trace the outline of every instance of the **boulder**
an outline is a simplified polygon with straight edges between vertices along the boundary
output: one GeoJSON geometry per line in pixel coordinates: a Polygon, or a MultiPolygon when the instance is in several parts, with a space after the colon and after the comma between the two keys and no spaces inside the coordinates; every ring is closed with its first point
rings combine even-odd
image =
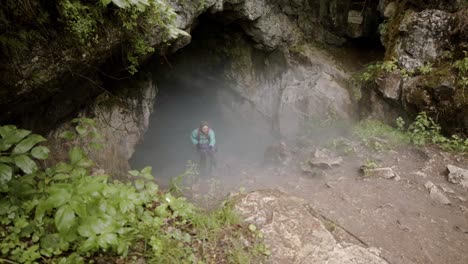
{"type": "Polygon", "coordinates": [[[337,242],[333,236],[325,227],[320,220],[313,215],[309,206],[304,200],[294,197],[289,196],[281,192],[273,190],[263,190],[254,192],[236,197],[235,209],[247,223],[254,225],[263,233],[265,241],[271,252],[268,262],[273,264],[296,263],[359,264],[388,264],[385,260],[374,254],[372,250],[356,245],[343,245],[337,242]]]}
{"type": "Polygon", "coordinates": [[[48,135],[49,144],[51,151],[50,162],[66,159],[69,147],[74,146],[78,146],[87,149],[90,157],[96,162],[96,167],[102,169],[107,173],[117,178],[125,178],[130,167],[128,162],[135,150],[136,145],[141,141],[149,125],[149,117],[153,110],[153,106],[156,95],[156,84],[150,79],[143,81],[134,80],[128,83],[130,89],[125,92],[121,90],[122,94],[112,96],[105,94],[97,98],[93,104],[87,109],[81,111],[78,115],[80,117],[92,118],[95,122],[95,128],[100,137],[97,142],[103,146],[99,149],[88,148],[95,141],[90,137],[76,139],[70,142],[64,140],[59,136],[63,131],[70,130],[74,130],[75,125],[68,122],[63,124],[48,135]]]}
{"type": "Polygon", "coordinates": [[[468,170],[464,169],[451,165],[447,165],[447,170],[448,168],[449,173],[447,177],[447,180],[452,183],[461,185],[463,188],[468,189],[468,170]]]}
{"type": "Polygon", "coordinates": [[[401,36],[394,47],[397,60],[401,66],[409,70],[415,70],[424,65],[435,61],[440,57],[442,52],[449,42],[449,33],[455,17],[450,13],[435,9],[430,9],[419,12],[407,11],[399,27],[399,31],[401,32],[401,36]]]}
{"type": "Polygon", "coordinates": [[[322,149],[316,149],[315,154],[314,152],[314,157],[310,159],[308,163],[313,167],[324,168],[331,168],[334,166],[339,166],[343,161],[344,160],[340,157],[334,157],[329,151],[322,149]]]}
{"type": "Polygon", "coordinates": [[[381,92],[384,98],[390,99],[396,102],[399,101],[401,95],[402,87],[402,83],[403,79],[401,75],[397,73],[390,73],[376,80],[378,90],[381,92]]]}

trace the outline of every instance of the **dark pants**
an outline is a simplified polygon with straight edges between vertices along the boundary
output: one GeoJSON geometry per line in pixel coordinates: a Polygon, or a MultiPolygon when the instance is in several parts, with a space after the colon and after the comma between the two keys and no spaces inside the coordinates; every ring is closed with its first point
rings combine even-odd
{"type": "Polygon", "coordinates": [[[199,172],[203,175],[208,175],[212,173],[214,168],[216,168],[216,162],[214,154],[214,150],[209,147],[208,145],[198,145],[197,150],[197,151],[199,155],[199,172]]]}

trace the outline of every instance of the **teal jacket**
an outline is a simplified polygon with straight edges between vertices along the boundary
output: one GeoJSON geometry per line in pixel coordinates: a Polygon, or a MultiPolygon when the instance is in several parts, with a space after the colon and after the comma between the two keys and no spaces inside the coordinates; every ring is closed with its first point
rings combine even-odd
{"type": "Polygon", "coordinates": [[[203,145],[203,144],[207,144],[210,146],[214,147],[216,143],[215,134],[213,130],[211,128],[208,133],[208,137],[206,136],[201,132],[199,134],[199,129],[197,128],[192,131],[191,136],[192,143],[195,145],[199,144],[199,143],[203,145]]]}

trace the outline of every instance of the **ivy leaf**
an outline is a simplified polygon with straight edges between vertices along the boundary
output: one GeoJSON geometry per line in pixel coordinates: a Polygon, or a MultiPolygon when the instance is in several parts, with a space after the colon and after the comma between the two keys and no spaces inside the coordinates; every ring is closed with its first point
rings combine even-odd
{"type": "Polygon", "coordinates": [[[26,155],[22,154],[24,155],[15,156],[14,159],[15,165],[21,169],[24,173],[29,174],[33,172],[37,169],[37,166],[35,162],[26,155]]]}
{"type": "Polygon", "coordinates": [[[11,180],[12,176],[12,168],[9,166],[5,164],[0,164],[0,183],[5,183],[11,180]]]}
{"type": "Polygon", "coordinates": [[[69,206],[62,206],[57,212],[55,216],[55,224],[57,228],[57,229],[60,233],[64,233],[68,232],[73,225],[74,225],[76,218],[75,214],[71,207],[69,206]]]}
{"type": "Polygon", "coordinates": [[[46,139],[40,135],[32,134],[15,146],[12,153],[15,154],[23,154],[27,152],[37,144],[41,142],[47,141],[46,140],[46,139]]]}
{"type": "Polygon", "coordinates": [[[37,146],[39,147],[34,147],[31,152],[31,154],[34,158],[38,159],[43,160],[47,159],[50,152],[50,151],[47,147],[41,146],[37,146]]]}

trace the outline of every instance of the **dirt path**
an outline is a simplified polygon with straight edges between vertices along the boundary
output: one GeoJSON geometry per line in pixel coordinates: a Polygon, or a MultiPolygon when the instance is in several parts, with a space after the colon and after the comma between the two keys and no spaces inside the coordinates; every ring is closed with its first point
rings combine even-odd
{"type": "MultiPolygon", "coordinates": [[[[468,263],[468,202],[462,200],[468,197],[468,192],[459,186],[446,182],[446,165],[451,164],[468,169],[468,159],[431,148],[417,148],[409,146],[403,146],[395,150],[373,151],[360,146],[353,155],[343,156],[342,165],[332,169],[318,170],[316,175],[304,174],[300,168],[300,162],[311,156],[315,147],[302,148],[294,155],[288,165],[272,168],[261,169],[254,164],[243,162],[242,171],[231,171],[227,168],[220,168],[219,173],[224,176],[204,180],[193,186],[194,200],[207,206],[213,206],[226,197],[227,193],[237,191],[241,188],[252,190],[269,188],[278,189],[286,193],[303,198],[310,202],[313,208],[326,218],[350,232],[367,245],[379,248],[383,256],[391,263],[440,263],[463,264],[468,263]],[[370,158],[381,166],[392,167],[401,179],[367,178],[363,177],[359,169],[370,158]],[[424,185],[428,180],[437,185],[451,188],[455,193],[444,193],[450,199],[451,205],[442,205],[430,198],[429,192],[424,185]]],[[[235,159],[226,158],[224,163],[236,168],[235,159]]]]}

